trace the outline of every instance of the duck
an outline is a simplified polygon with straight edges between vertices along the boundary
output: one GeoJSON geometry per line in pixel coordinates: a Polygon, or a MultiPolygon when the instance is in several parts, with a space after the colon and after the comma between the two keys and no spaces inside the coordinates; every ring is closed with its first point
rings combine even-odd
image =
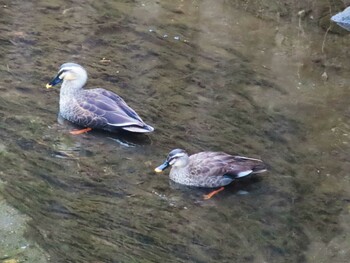
{"type": "Polygon", "coordinates": [[[224,190],[224,186],[227,186],[235,180],[241,178],[254,174],[262,173],[268,170],[262,160],[258,159],[241,156],[235,156],[222,152],[204,151],[189,156],[185,150],[181,149],[173,149],[168,155],[164,163],[155,168],[155,172],[160,173],[170,166],[171,168],[169,175],[170,179],[175,182],[183,185],[207,188],[220,188],[211,192],[203,197],[205,199],[209,199],[220,191],[224,190]]]}
{"type": "Polygon", "coordinates": [[[60,91],[59,108],[59,114],[65,119],[75,124],[85,128],[80,130],[70,132],[73,134],[80,134],[95,129],[99,129],[114,132],[121,130],[136,133],[148,133],[154,131],[153,127],[145,123],[137,113],[117,94],[103,88],[85,89],[84,88],[88,78],[87,71],[81,65],[70,62],[61,65],[57,74],[45,87],[50,88],[62,82],[60,91]]]}

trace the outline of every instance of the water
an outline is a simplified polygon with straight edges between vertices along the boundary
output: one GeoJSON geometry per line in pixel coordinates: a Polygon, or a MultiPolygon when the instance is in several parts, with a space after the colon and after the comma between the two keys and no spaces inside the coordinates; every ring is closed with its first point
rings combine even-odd
{"type": "Polygon", "coordinates": [[[279,4],[260,1],[148,1],[72,1],[22,1],[0,2],[0,91],[1,140],[0,149],[1,180],[6,182],[2,194],[11,205],[32,219],[28,224],[26,236],[28,242],[40,245],[52,262],[198,262],[349,262],[349,161],[350,112],[349,103],[349,37],[328,33],[317,26],[323,15],[316,16],[328,5],[320,4],[307,9],[311,2],[279,4]],[[88,87],[102,86],[121,95],[156,131],[148,136],[132,136],[94,132],[80,136],[70,136],[71,125],[57,118],[59,89],[46,90],[45,85],[57,72],[59,65],[68,61],[75,61],[85,66],[89,74],[88,87]],[[219,150],[263,159],[269,166],[269,172],[235,183],[209,201],[203,201],[202,196],[207,190],[182,187],[168,181],[167,174],[157,175],[152,170],[163,161],[169,151],[176,147],[192,153],[203,150],[219,150]],[[302,8],[307,16],[297,16],[302,8]]]}

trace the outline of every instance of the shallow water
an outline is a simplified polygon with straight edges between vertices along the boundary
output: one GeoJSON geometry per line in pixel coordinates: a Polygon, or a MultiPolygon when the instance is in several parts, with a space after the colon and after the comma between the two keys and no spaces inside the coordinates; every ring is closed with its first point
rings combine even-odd
{"type": "Polygon", "coordinates": [[[282,6],[255,1],[174,1],[45,1],[1,1],[0,16],[0,115],[2,119],[0,132],[1,178],[6,184],[2,193],[9,203],[32,219],[27,228],[27,239],[41,246],[53,262],[210,262],[348,262],[350,230],[349,199],[350,184],[349,169],[350,118],[349,97],[349,39],[347,35],[327,34],[318,26],[316,12],[305,4],[287,2],[282,6]],[[71,136],[68,132],[72,127],[66,122],[57,119],[59,89],[45,90],[45,85],[57,72],[59,65],[68,61],[75,61],[85,66],[89,73],[88,86],[105,87],[120,94],[156,131],[148,136],[133,136],[95,132],[80,136],[71,136]],[[269,172],[237,182],[209,201],[203,201],[202,196],[207,190],[182,187],[169,182],[167,175],[154,174],[153,168],[161,163],[169,151],[176,147],[192,153],[203,150],[218,150],[261,158],[269,165],[269,172]],[[297,16],[304,7],[306,11],[306,17],[297,16]]]}

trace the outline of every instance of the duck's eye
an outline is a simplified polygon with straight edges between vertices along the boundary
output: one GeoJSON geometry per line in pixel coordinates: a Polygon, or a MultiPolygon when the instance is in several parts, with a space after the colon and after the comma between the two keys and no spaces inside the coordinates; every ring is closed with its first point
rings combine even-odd
{"type": "Polygon", "coordinates": [[[176,162],[177,158],[178,157],[173,157],[173,158],[169,160],[169,164],[172,165],[176,162]]]}
{"type": "Polygon", "coordinates": [[[59,78],[63,80],[63,79],[66,80],[73,80],[77,78],[77,76],[75,72],[70,70],[64,70],[60,72],[59,77],[59,78]]]}
{"type": "Polygon", "coordinates": [[[59,79],[63,79],[65,75],[65,74],[67,71],[68,70],[63,70],[59,72],[58,77],[59,79]]]}

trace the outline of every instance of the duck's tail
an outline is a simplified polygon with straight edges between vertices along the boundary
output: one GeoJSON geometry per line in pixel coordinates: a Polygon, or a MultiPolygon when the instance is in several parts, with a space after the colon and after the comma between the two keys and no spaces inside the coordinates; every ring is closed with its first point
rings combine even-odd
{"type": "Polygon", "coordinates": [[[153,130],[155,129],[151,126],[146,124],[143,125],[145,126],[139,126],[133,125],[129,126],[121,127],[122,129],[130,132],[141,133],[147,133],[155,131],[153,130]]]}
{"type": "Polygon", "coordinates": [[[240,161],[241,167],[241,171],[240,171],[236,174],[236,178],[239,178],[250,175],[251,174],[255,174],[262,173],[267,171],[267,167],[266,164],[259,159],[251,158],[240,156],[235,156],[235,159],[240,161]]]}
{"type": "Polygon", "coordinates": [[[255,174],[262,173],[267,171],[267,167],[266,164],[264,164],[261,160],[259,163],[258,161],[254,167],[252,167],[252,173],[255,174]]]}

